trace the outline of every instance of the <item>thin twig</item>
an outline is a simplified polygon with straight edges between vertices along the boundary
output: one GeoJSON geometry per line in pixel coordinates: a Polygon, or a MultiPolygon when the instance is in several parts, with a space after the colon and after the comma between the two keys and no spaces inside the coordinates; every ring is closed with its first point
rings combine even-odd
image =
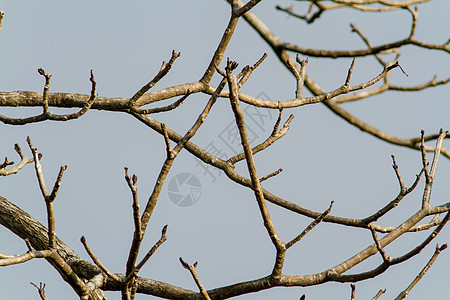
{"type": "Polygon", "coordinates": [[[393,155],[391,155],[392,161],[393,161],[393,165],[392,166],[394,170],[398,181],[400,186],[400,191],[403,191],[404,189],[404,184],[398,168],[398,166],[395,160],[395,156],[393,155]]]}
{"type": "Polygon", "coordinates": [[[33,286],[37,288],[39,295],[41,299],[42,300],[48,300],[48,299],[45,294],[45,290],[44,290],[46,285],[45,284],[45,283],[40,282],[39,288],[36,284],[35,284],[32,282],[29,283],[33,285],[33,286]]]}
{"type": "Polygon", "coordinates": [[[121,282],[120,278],[115,274],[107,269],[99,260],[93,253],[88,245],[85,237],[83,235],[80,240],[84,247],[86,251],[91,258],[98,267],[108,276],[112,279],[117,282],[121,282]]]}
{"type": "MultiPolygon", "coordinates": [[[[21,159],[20,163],[15,166],[8,169],[6,169],[7,166],[15,164],[13,163],[15,162],[10,162],[5,156],[5,161],[0,166],[0,176],[6,176],[10,175],[15,174],[19,171],[26,165],[30,163],[34,162],[34,158],[30,159],[23,155],[23,154],[19,145],[15,144],[14,148],[16,152],[17,152],[21,159]]],[[[38,153],[38,157],[40,160],[41,154],[38,153]]]]}
{"type": "MultiPolygon", "coordinates": [[[[237,84],[237,80],[236,76],[231,74],[230,67],[227,70],[227,76],[230,93],[230,101],[235,117],[247,163],[247,167],[249,171],[252,183],[253,190],[258,204],[261,215],[263,219],[264,226],[271,239],[273,244],[277,250],[277,257],[272,275],[276,275],[281,273],[282,268],[284,261],[284,254],[286,250],[285,244],[282,242],[277,233],[269,214],[262,191],[261,184],[257,174],[252,152],[248,138],[242,110],[239,103],[237,84]]],[[[228,61],[228,66],[232,66],[235,62],[228,61]]]]}
{"type": "Polygon", "coordinates": [[[387,255],[382,246],[379,240],[378,239],[376,232],[370,225],[369,227],[371,231],[372,235],[372,236],[374,240],[378,250],[382,257],[384,262],[390,262],[390,261],[392,258],[387,255]]]}
{"type": "Polygon", "coordinates": [[[141,114],[150,114],[170,111],[179,107],[188,97],[191,93],[190,90],[187,90],[186,94],[183,96],[178,100],[171,104],[166,106],[153,108],[147,109],[141,109],[134,107],[136,106],[131,106],[131,110],[136,113],[141,114]]]}
{"type": "MultiPolygon", "coordinates": [[[[450,212],[447,212],[447,214],[439,225],[422,243],[407,253],[399,257],[394,258],[390,258],[387,260],[383,260],[383,263],[377,267],[371,270],[357,274],[353,274],[345,275],[339,274],[335,271],[337,267],[331,269],[328,274],[329,279],[339,282],[352,282],[359,281],[374,277],[386,271],[390,266],[401,263],[420,253],[439,233],[446,224],[450,218],[450,212]]],[[[402,224],[397,227],[389,234],[379,241],[380,246],[388,240],[392,241],[392,235],[394,234],[400,236],[402,232],[407,232],[407,228],[413,224],[420,221],[421,219],[427,215],[426,210],[422,209],[402,224]]],[[[372,245],[361,252],[357,255],[345,262],[345,268],[348,268],[348,263],[369,249],[373,249],[373,245],[372,245]]],[[[375,246],[376,251],[379,252],[378,246],[375,246]]]]}
{"type": "Polygon", "coordinates": [[[139,247],[136,246],[141,244],[143,237],[143,233],[141,227],[141,218],[139,208],[140,208],[138,200],[137,191],[137,176],[133,175],[131,179],[128,173],[128,168],[125,167],[125,178],[128,185],[132,193],[132,197],[133,201],[132,200],[133,216],[134,224],[135,228],[133,236],[133,242],[132,242],[126,266],[126,274],[128,275],[135,266],[136,261],[139,251],[139,247]]]}
{"type": "Polygon", "coordinates": [[[379,299],[379,297],[386,292],[386,289],[380,289],[378,292],[371,300],[375,300],[379,299]]]}
{"type": "Polygon", "coordinates": [[[433,231],[433,232],[429,234],[427,238],[419,245],[405,254],[392,260],[393,263],[400,263],[407,260],[421,252],[441,231],[448,222],[450,218],[450,212],[447,212],[445,216],[439,224],[433,231]]]}
{"type": "MultiPolygon", "coordinates": [[[[242,87],[242,86],[247,80],[255,69],[264,61],[267,56],[267,53],[264,53],[260,59],[254,64],[250,67],[249,67],[243,72],[243,76],[242,77],[239,81],[238,84],[238,88],[242,87]]],[[[226,77],[226,76],[227,75],[223,76],[226,77]]],[[[239,75],[238,77],[240,77],[239,75]]]]}
{"type": "Polygon", "coordinates": [[[211,299],[200,280],[197,274],[196,269],[198,263],[196,262],[192,265],[187,264],[181,257],[179,258],[180,262],[185,269],[189,270],[202,295],[205,300],[209,300],[211,299]]]}
{"type": "Polygon", "coordinates": [[[53,203],[58,193],[64,171],[67,169],[67,166],[61,166],[57,179],[50,195],[48,191],[45,182],[41,164],[39,163],[40,158],[36,148],[32,144],[31,139],[27,136],[27,141],[31,150],[33,154],[36,173],[41,191],[46,204],[47,212],[48,227],[49,249],[55,249],[56,242],[55,223],[55,218],[54,214],[53,203]]]}
{"type": "Polygon", "coordinates": [[[399,294],[395,299],[398,300],[403,299],[408,295],[411,290],[423,277],[430,268],[437,258],[440,253],[447,248],[447,244],[443,244],[440,248],[437,244],[435,251],[433,255],[425,266],[422,270],[406,289],[399,294]]]}
{"type": "MultiPolygon", "coordinates": [[[[167,156],[159,174],[151,194],[141,217],[141,224],[142,238],[145,233],[146,229],[159,197],[163,185],[172,166],[173,162],[182,149],[183,149],[188,141],[193,137],[204,122],[216,100],[226,83],[226,79],[223,79],[214,94],[210,98],[208,102],[194,124],[178,142],[176,146],[172,149],[171,149],[169,137],[165,125],[160,124],[159,128],[163,133],[165,140],[167,152],[167,156]]],[[[132,249],[140,250],[141,240],[133,240],[132,249]]]]}
{"type": "Polygon", "coordinates": [[[174,49],[172,52],[171,58],[170,58],[168,63],[167,64],[164,60],[163,62],[160,70],[154,78],[144,86],[130,98],[129,102],[129,106],[132,107],[136,106],[138,100],[150,89],[166,75],[167,75],[176,59],[180,56],[180,52],[176,52],[174,49]]]}
{"type": "Polygon", "coordinates": [[[355,284],[352,284],[350,285],[351,289],[351,300],[355,300],[356,287],[355,284]]]}
{"type": "MultiPolygon", "coordinates": [[[[401,200],[403,200],[405,196],[412,192],[418,184],[420,180],[423,173],[423,168],[416,177],[415,181],[413,183],[410,188],[406,189],[404,187],[400,189],[400,191],[396,198],[375,213],[361,220],[366,224],[368,224],[376,221],[386,214],[391,210],[396,207],[397,207],[401,200]]],[[[397,174],[398,170],[394,167],[394,169],[396,173],[397,174]]],[[[375,230],[374,224],[372,224],[372,225],[375,230]]],[[[398,176],[400,175],[400,174],[396,175],[398,176]]]]}
{"type": "Polygon", "coordinates": [[[50,257],[52,254],[52,250],[42,250],[38,251],[34,250],[31,250],[23,254],[17,255],[2,255],[0,258],[0,266],[6,266],[18,264],[27,262],[28,261],[35,258],[43,258],[50,257]]]}
{"type": "MultiPolygon", "coordinates": [[[[372,47],[372,46],[368,39],[365,37],[361,30],[354,25],[355,24],[350,23],[350,26],[352,30],[352,32],[356,32],[358,35],[368,47],[370,50],[372,47]]],[[[374,54],[375,57],[381,65],[386,66],[387,64],[380,56],[379,54],[374,54]]],[[[391,52],[395,52],[399,49],[395,49],[391,52]]]]}
{"type": "Polygon", "coordinates": [[[331,201],[329,208],[326,210],[319,216],[308,225],[299,235],[292,240],[290,242],[286,243],[286,249],[288,249],[296,243],[298,242],[310,231],[321,222],[322,222],[325,217],[331,212],[331,209],[333,205],[334,201],[331,201]]]}
{"type": "Polygon", "coordinates": [[[0,9],[0,31],[2,28],[2,23],[4,15],[4,11],[1,11],[0,9]]]}
{"type": "MultiPolygon", "coordinates": [[[[78,118],[85,114],[92,106],[97,98],[96,89],[96,82],[94,78],[92,70],[90,80],[92,84],[91,94],[87,102],[82,103],[82,109],[77,112],[70,114],[62,115],[58,115],[54,114],[49,110],[49,106],[48,102],[49,94],[48,92],[49,88],[49,83],[51,75],[47,73],[42,69],[39,69],[38,72],[46,78],[46,83],[44,87],[44,92],[42,97],[43,107],[43,113],[39,115],[31,117],[21,118],[11,118],[0,115],[0,121],[1,121],[7,124],[17,125],[21,125],[40,122],[47,120],[60,121],[65,121],[78,118]]],[[[75,97],[80,97],[77,93],[75,97]]]]}
{"type": "Polygon", "coordinates": [[[161,236],[160,238],[150,250],[149,250],[145,256],[137,266],[127,274],[127,276],[124,281],[126,283],[130,282],[130,280],[134,277],[136,277],[138,273],[143,266],[150,258],[163,243],[167,240],[167,236],[166,234],[168,225],[165,225],[162,230],[161,236]]]}
{"type": "Polygon", "coordinates": [[[169,139],[166,127],[167,126],[163,123],[161,123],[161,128],[163,132],[164,139],[166,146],[166,152],[168,156],[169,156],[172,151],[172,148],[170,143],[170,139],[169,139]]]}
{"type": "Polygon", "coordinates": [[[435,174],[437,168],[437,164],[438,160],[441,150],[443,140],[446,136],[448,132],[441,129],[439,133],[439,136],[436,142],[436,144],[433,159],[430,170],[428,170],[428,164],[425,150],[424,139],[424,132],[422,129],[422,139],[421,144],[422,156],[422,160],[425,173],[425,177],[426,181],[422,202],[422,208],[428,207],[431,195],[431,191],[435,174]]]}
{"type": "Polygon", "coordinates": [[[350,86],[350,81],[354,66],[355,62],[355,58],[353,58],[352,61],[350,68],[349,68],[346,80],[344,84],[346,86],[350,86]]]}
{"type": "MultiPolygon", "coordinates": [[[[273,144],[275,142],[284,136],[288,131],[290,127],[290,123],[293,119],[295,115],[291,114],[284,124],[282,128],[278,131],[279,124],[281,120],[281,111],[280,109],[280,114],[274,126],[274,128],[270,136],[264,141],[251,149],[253,155],[267,148],[273,144]]],[[[236,155],[228,159],[227,162],[233,164],[244,159],[245,159],[245,153],[243,152],[241,153],[236,155]]]]}
{"type": "Polygon", "coordinates": [[[281,168],[277,170],[261,178],[260,177],[260,182],[262,182],[268,179],[277,175],[283,171],[283,169],[281,168]]]}

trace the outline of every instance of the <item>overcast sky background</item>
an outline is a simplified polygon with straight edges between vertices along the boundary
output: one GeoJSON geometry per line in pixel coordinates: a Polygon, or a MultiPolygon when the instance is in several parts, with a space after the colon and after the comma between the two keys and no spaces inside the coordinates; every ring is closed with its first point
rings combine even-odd
{"type": "MultiPolygon", "coordinates": [[[[2,0],[0,7],[5,13],[0,39],[0,91],[25,90],[42,92],[44,80],[36,71],[41,67],[52,74],[50,92],[90,93],[89,70],[94,70],[99,96],[130,97],[156,74],[163,60],[168,60],[173,49],[182,52],[172,70],[154,89],[197,80],[203,73],[229,20],[230,8],[225,1],[87,1],[22,1],[2,0]]],[[[52,185],[61,165],[68,165],[55,206],[57,236],[84,259],[90,260],[79,241],[83,234],[97,257],[113,272],[124,272],[133,229],[130,192],[123,176],[123,166],[138,177],[138,188],[141,206],[145,205],[165,157],[165,146],[162,137],[126,114],[91,110],[80,119],[67,122],[46,122],[18,127],[0,124],[0,154],[14,161],[19,160],[12,147],[18,142],[28,157],[32,156],[26,144],[27,135],[43,155],[42,163],[48,187],[52,185]]],[[[140,275],[197,291],[194,281],[178,260],[180,256],[190,264],[198,261],[197,271],[205,287],[209,289],[267,276],[272,268],[275,251],[264,229],[254,196],[250,190],[234,184],[216,170],[208,174],[193,156],[185,151],[176,159],[148,228],[141,253],[145,253],[158,240],[163,225],[168,224],[168,239],[141,271],[140,275]],[[173,204],[168,197],[167,183],[180,173],[189,173],[199,179],[202,190],[197,203],[185,209],[173,204]]],[[[406,185],[410,185],[421,168],[420,152],[387,144],[352,127],[331,113],[321,103],[283,111],[285,121],[290,113],[296,114],[288,134],[266,151],[255,156],[259,177],[281,168],[285,171],[262,185],[274,194],[313,210],[324,211],[334,199],[333,215],[356,218],[369,215],[396,197],[398,189],[390,155],[394,154],[406,185]]],[[[365,45],[350,29],[349,22],[358,26],[374,45],[402,39],[409,33],[411,16],[405,11],[374,14],[343,9],[327,12],[311,26],[275,10],[274,5],[289,6],[294,1],[264,1],[252,11],[280,38],[306,47],[333,49],[361,49],[365,45]]],[[[399,137],[417,137],[423,128],[427,134],[437,133],[439,128],[450,129],[450,89],[448,85],[416,93],[390,92],[344,107],[366,122],[399,137]]],[[[372,243],[371,232],[329,224],[321,224],[287,254],[284,274],[312,274],[336,265],[372,243]]],[[[269,57],[252,75],[242,90],[251,95],[276,100],[291,100],[295,94],[295,81],[257,34],[241,19],[225,55],[245,66],[256,62],[265,51],[269,57]]],[[[28,283],[45,282],[48,299],[76,299],[76,295],[45,260],[37,260],[0,269],[0,299],[39,299],[36,289],[28,283]]],[[[450,242],[448,227],[418,256],[399,266],[395,266],[376,279],[357,283],[357,299],[371,299],[382,287],[388,290],[381,299],[392,299],[411,282],[432,255],[435,245],[450,242]]],[[[410,77],[396,69],[392,71],[392,82],[410,87],[431,80],[435,74],[439,80],[449,77],[450,61],[447,54],[409,46],[401,48],[400,63],[410,77]]],[[[17,174],[0,179],[0,194],[46,225],[45,207],[31,164],[17,174]]],[[[448,40],[450,1],[435,1],[420,6],[416,37],[426,42],[440,44],[448,40]]],[[[330,283],[314,287],[278,288],[238,297],[242,299],[297,299],[304,293],[308,299],[349,299],[350,284],[330,283]]],[[[224,99],[216,104],[193,142],[204,147],[214,144],[230,157],[234,148],[220,138],[233,120],[228,100],[224,99]]],[[[413,290],[408,299],[449,299],[448,270],[450,254],[443,252],[424,279],[413,290]]],[[[309,58],[308,73],[326,90],[337,88],[344,82],[351,59],[340,60],[309,58]]],[[[196,93],[174,112],[153,116],[182,135],[193,124],[209,97],[196,93]]],[[[312,221],[268,204],[270,213],[282,239],[287,242],[312,221]]],[[[393,212],[379,222],[384,225],[395,226],[419,208],[423,187],[424,182],[393,212]]],[[[449,201],[450,161],[442,157],[437,171],[431,204],[442,204],[449,201]]],[[[277,111],[261,110],[264,122],[252,120],[251,108],[246,114],[247,126],[253,131],[256,143],[263,141],[270,133],[277,116],[277,111]]],[[[358,84],[376,76],[383,69],[371,58],[357,58],[351,84],[358,84]]],[[[25,243],[5,229],[0,227],[0,252],[10,254],[27,252],[25,243]]],[[[398,256],[418,244],[428,233],[408,234],[385,249],[390,256],[398,256]]],[[[39,113],[41,108],[19,109],[1,108],[1,113],[11,116],[27,116],[39,113]]],[[[381,262],[380,256],[376,255],[351,272],[368,270],[381,262]]],[[[120,293],[106,292],[108,299],[120,299],[120,293]]],[[[237,169],[246,174],[244,163],[239,163],[237,169]]],[[[298,5],[296,11],[305,13],[305,6],[298,5]]],[[[221,80],[215,74],[213,85],[221,80]]],[[[139,300],[153,296],[138,296],[139,300]]]]}

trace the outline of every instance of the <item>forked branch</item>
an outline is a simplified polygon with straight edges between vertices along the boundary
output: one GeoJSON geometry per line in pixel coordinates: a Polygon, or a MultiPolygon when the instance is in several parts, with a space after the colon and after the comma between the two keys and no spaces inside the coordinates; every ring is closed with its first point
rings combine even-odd
{"type": "MultiPolygon", "coordinates": [[[[6,156],[4,162],[5,163],[0,164],[0,176],[6,176],[10,175],[15,174],[19,171],[26,165],[30,163],[34,162],[34,158],[32,159],[27,158],[22,152],[20,146],[17,144],[15,144],[14,148],[16,152],[17,152],[21,159],[20,163],[19,163],[15,166],[8,168],[7,167],[14,164],[15,163],[11,161],[10,162],[6,156]]],[[[39,152],[38,157],[39,160],[41,158],[41,154],[39,152]]]]}
{"type": "Polygon", "coordinates": [[[47,73],[41,68],[37,70],[41,75],[45,77],[45,82],[43,94],[43,113],[39,115],[31,117],[23,118],[11,118],[1,115],[0,116],[0,121],[6,124],[17,125],[22,125],[31,123],[35,123],[47,120],[60,121],[66,121],[78,118],[82,116],[90,109],[97,98],[96,87],[96,82],[92,71],[91,69],[91,74],[90,79],[92,86],[91,90],[91,94],[88,101],[84,103],[82,109],[77,112],[69,114],[61,115],[57,115],[52,113],[49,109],[49,91],[51,74],[47,73]]]}
{"type": "Polygon", "coordinates": [[[39,287],[35,284],[31,282],[29,283],[33,285],[33,286],[37,288],[39,295],[41,299],[42,300],[48,300],[47,296],[46,298],[45,290],[44,290],[46,285],[41,282],[40,283],[39,287]]]}
{"type": "Polygon", "coordinates": [[[201,294],[205,300],[209,300],[211,299],[200,280],[197,274],[196,269],[196,268],[198,264],[196,261],[193,265],[190,265],[187,263],[180,257],[179,259],[182,266],[190,272],[193,278],[201,293],[201,294]]]}

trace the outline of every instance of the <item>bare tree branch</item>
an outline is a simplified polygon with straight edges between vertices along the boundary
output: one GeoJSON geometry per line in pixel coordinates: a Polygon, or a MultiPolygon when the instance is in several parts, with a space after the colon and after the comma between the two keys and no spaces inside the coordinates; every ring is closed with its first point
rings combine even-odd
{"type": "Polygon", "coordinates": [[[425,171],[425,177],[426,183],[422,202],[422,206],[425,207],[429,206],[429,202],[431,194],[431,190],[437,166],[437,162],[442,148],[442,143],[448,132],[441,129],[434,150],[434,154],[432,164],[430,170],[428,170],[428,166],[426,156],[426,151],[424,143],[424,132],[422,129],[422,139],[421,146],[423,161],[423,167],[425,171]]]}
{"type": "Polygon", "coordinates": [[[132,278],[133,276],[135,277],[143,266],[150,258],[156,251],[167,239],[167,238],[166,234],[168,225],[165,225],[162,230],[161,238],[155,243],[155,244],[148,252],[138,265],[129,273],[125,279],[125,282],[129,282],[132,278]]]}
{"type": "MultiPolygon", "coordinates": [[[[418,150],[420,146],[418,141],[414,138],[410,139],[404,139],[395,137],[376,128],[356,118],[341,107],[335,102],[337,98],[322,102],[332,111],[340,117],[352,125],[378,138],[390,143],[418,150]]],[[[289,56],[286,50],[289,50],[286,43],[273,34],[268,27],[257,18],[253,13],[250,12],[244,15],[244,18],[266,42],[274,51],[277,55],[282,63],[286,65],[286,62],[289,56]]],[[[323,95],[325,92],[320,86],[307,75],[305,76],[305,86],[315,95],[323,95]]],[[[274,103],[269,101],[255,101],[241,94],[240,95],[240,99],[245,102],[264,107],[275,107],[274,103]]],[[[372,48],[373,53],[369,54],[375,54],[385,50],[398,47],[398,45],[390,45],[390,47],[381,49],[372,48]]],[[[441,149],[442,154],[448,158],[450,158],[450,151],[445,148],[441,149]]],[[[351,51],[345,51],[348,58],[358,56],[351,51]]],[[[434,151],[435,147],[427,147],[426,151],[434,151]]],[[[286,102],[295,106],[300,104],[293,102],[286,102]]],[[[339,57],[335,53],[329,57],[339,57]]],[[[446,42],[445,47],[448,48],[450,44],[446,42]]],[[[282,105],[286,108],[293,106],[287,105],[282,105]]],[[[243,5],[240,1],[238,5],[243,5]]],[[[303,53],[300,51],[293,51],[296,52],[303,53]]],[[[369,51],[363,50],[366,52],[370,52],[370,48],[369,51]]],[[[285,104],[286,100],[282,103],[285,104]]],[[[335,97],[340,95],[334,95],[335,97]]]]}
{"type": "Polygon", "coordinates": [[[354,300],[355,299],[356,287],[354,284],[349,285],[351,286],[351,300],[354,300]]]}
{"type": "Polygon", "coordinates": [[[379,297],[386,292],[386,289],[380,289],[378,292],[371,300],[375,300],[379,299],[379,297]]]}
{"type": "Polygon", "coordinates": [[[98,267],[107,275],[112,279],[118,282],[120,282],[120,279],[112,272],[107,269],[99,260],[93,253],[88,244],[87,243],[86,239],[83,235],[80,240],[84,247],[86,251],[91,258],[98,267]]]}
{"type": "Polygon", "coordinates": [[[42,300],[48,300],[48,299],[45,294],[45,282],[43,285],[42,281],[39,286],[39,287],[35,284],[31,282],[29,283],[33,285],[33,286],[37,288],[39,295],[42,300]]]}
{"type": "Polygon", "coordinates": [[[286,244],[286,249],[288,249],[303,238],[306,234],[310,231],[321,222],[322,222],[325,217],[330,213],[334,201],[332,201],[328,209],[325,211],[311,223],[295,238],[286,244]]]}
{"type": "MultiPolygon", "coordinates": [[[[414,38],[418,22],[418,11],[407,6],[427,0],[392,1],[388,0],[309,0],[306,15],[295,14],[293,7],[278,9],[311,23],[328,10],[345,7],[362,11],[384,11],[402,9],[411,15],[412,21],[408,36],[399,41],[373,46],[359,28],[351,24],[351,28],[362,40],[367,48],[360,50],[318,50],[284,42],[274,34],[250,11],[261,0],[249,0],[245,4],[238,0],[227,0],[231,5],[231,16],[212,57],[201,78],[197,81],[180,84],[148,92],[168,74],[180,53],[173,51],[169,62],[163,62],[158,74],[130,98],[106,98],[97,96],[95,79],[91,70],[91,95],[49,93],[51,75],[42,69],[37,70],[45,79],[43,92],[0,92],[0,106],[42,106],[42,114],[25,118],[11,118],[0,115],[0,121],[6,124],[19,125],[49,120],[62,121],[79,118],[90,109],[125,112],[162,136],[165,148],[166,156],[145,207],[141,215],[137,191],[137,175],[130,176],[125,167],[125,178],[132,195],[134,231],[124,274],[114,273],[106,268],[92,252],[83,236],[81,241],[95,265],[83,260],[56,237],[53,203],[57,196],[66,166],[61,167],[52,190],[47,189],[39,155],[28,137],[27,141],[34,159],[25,158],[17,144],[15,148],[22,161],[16,166],[6,158],[0,166],[0,175],[8,175],[16,173],[27,164],[33,162],[40,189],[46,204],[48,229],[21,210],[0,196],[0,223],[25,240],[29,251],[20,255],[0,255],[0,265],[11,265],[25,262],[34,258],[45,258],[71,286],[81,299],[104,299],[101,290],[120,291],[123,299],[134,300],[137,293],[172,299],[223,299],[282,286],[310,286],[331,282],[355,282],[378,276],[393,265],[405,262],[421,252],[442,230],[450,218],[450,202],[434,206],[430,204],[431,193],[440,153],[450,159],[450,151],[443,146],[443,140],[450,135],[442,130],[437,134],[406,139],[395,137],[364,122],[341,107],[340,103],[359,100],[391,90],[414,91],[448,83],[449,79],[436,81],[436,77],[427,83],[407,88],[391,84],[390,71],[397,67],[408,76],[397,61],[399,48],[408,45],[450,53],[450,40],[441,45],[425,43],[414,38]],[[159,198],[162,188],[176,158],[183,149],[227,175],[229,179],[253,191],[265,229],[276,251],[272,272],[264,277],[220,287],[206,291],[196,272],[197,263],[191,266],[180,258],[181,265],[189,270],[201,292],[196,292],[138,275],[142,267],[166,240],[167,225],[163,227],[160,238],[137,264],[138,258],[146,230],[159,198]],[[277,196],[262,187],[261,182],[279,174],[282,168],[259,179],[254,154],[266,149],[286,134],[294,116],[291,114],[280,130],[283,108],[291,108],[321,102],[335,114],[352,125],[384,141],[421,151],[423,167],[410,187],[405,186],[394,156],[392,156],[394,170],[400,189],[396,198],[365,218],[360,219],[330,215],[333,201],[325,212],[313,211],[277,196]],[[257,99],[239,90],[266,57],[266,53],[252,66],[246,65],[237,76],[232,74],[238,64],[228,59],[224,73],[219,67],[240,17],[244,18],[273,50],[283,64],[296,79],[295,98],[287,101],[257,99]],[[334,267],[311,274],[283,275],[286,251],[322,222],[329,222],[353,228],[370,229],[374,241],[347,259],[335,262],[334,267]],[[191,142],[219,97],[229,98],[244,152],[225,160],[220,158],[191,142]],[[308,56],[339,58],[352,57],[352,62],[339,87],[329,92],[324,91],[319,84],[306,74],[307,59],[301,60],[298,53],[308,56]],[[193,92],[210,95],[208,102],[185,134],[181,135],[149,115],[177,109],[193,92]],[[254,106],[279,109],[279,116],[268,139],[252,148],[240,102],[254,106]],[[313,219],[303,231],[287,243],[281,239],[270,216],[266,200],[297,215],[313,219]],[[375,223],[392,210],[417,187],[423,173],[425,178],[425,186],[422,196],[422,206],[413,213],[392,226],[383,226],[375,223]],[[419,245],[396,258],[389,257],[385,248],[408,232],[414,232],[435,228],[419,245]],[[354,85],[350,84],[357,56],[371,56],[377,59],[383,69],[379,74],[364,82],[354,85]],[[383,262],[373,269],[350,275],[351,270],[377,253],[381,255],[383,262]],[[82,108],[75,113],[60,115],[52,114],[50,107],[82,108]],[[242,175],[236,163],[245,159],[249,175],[242,175]],[[381,56],[387,53],[397,53],[396,61],[388,63],[381,56]],[[216,88],[210,83],[216,70],[222,77],[216,88]],[[170,99],[172,103],[150,108],[144,105],[170,99]],[[304,86],[312,93],[312,97],[303,97],[304,86]],[[429,165],[426,152],[434,152],[433,160],[429,165]],[[288,51],[297,52],[295,65],[288,51]],[[436,140],[435,146],[427,146],[424,142],[436,140]],[[385,233],[382,238],[376,232],[385,233]]],[[[435,255],[416,279],[400,296],[406,296],[411,288],[419,281],[446,245],[436,248],[435,255]]],[[[41,299],[45,298],[44,286],[33,285],[38,289],[41,299]]],[[[355,285],[351,284],[351,299],[355,299],[355,285]]],[[[384,290],[380,290],[373,299],[380,297],[384,290]]],[[[3,13],[0,11],[0,30],[3,13]]]]}
{"type": "Polygon", "coordinates": [[[232,69],[234,69],[235,62],[228,61],[227,68],[227,73],[226,73],[230,91],[230,100],[239,132],[247,163],[248,168],[252,182],[252,187],[259,207],[263,222],[273,244],[277,250],[277,259],[273,271],[273,275],[280,275],[284,261],[284,254],[286,250],[286,245],[282,242],[277,233],[270,217],[263,194],[260,181],[258,177],[246,129],[242,111],[240,107],[238,96],[237,80],[236,76],[231,74],[232,69]]]}
{"type": "Polygon", "coordinates": [[[271,173],[263,177],[262,177],[259,179],[260,181],[261,182],[266,180],[277,175],[283,171],[283,169],[282,168],[278,169],[278,170],[271,173]]]}
{"type": "MultiPolygon", "coordinates": [[[[23,154],[19,145],[15,144],[14,148],[16,152],[17,152],[21,159],[20,163],[13,167],[7,169],[7,167],[14,164],[14,162],[10,162],[5,156],[5,161],[0,166],[0,176],[6,176],[10,175],[15,174],[19,171],[26,165],[30,163],[34,162],[34,159],[30,159],[23,155],[23,154]]],[[[38,154],[38,158],[40,159],[41,154],[38,154]]]]}
{"type": "MultiPolygon", "coordinates": [[[[271,134],[265,141],[260,144],[259,144],[251,149],[253,155],[267,148],[286,134],[289,129],[290,122],[291,122],[294,117],[294,115],[290,115],[288,119],[285,123],[284,122],[283,128],[278,131],[278,127],[281,120],[281,109],[279,115],[279,116],[277,121],[274,126],[274,128],[271,134]]],[[[234,164],[241,160],[245,159],[245,153],[243,152],[239,154],[232,157],[227,160],[228,163],[234,164]]]]}
{"type": "Polygon", "coordinates": [[[138,100],[150,89],[159,81],[166,75],[167,75],[176,59],[180,56],[180,52],[175,52],[177,51],[173,50],[172,55],[168,63],[167,64],[164,60],[163,62],[160,70],[156,76],[149,82],[144,86],[134,95],[130,98],[129,102],[128,102],[131,109],[136,109],[136,105],[138,100]]]}
{"type": "Polygon", "coordinates": [[[447,248],[447,244],[445,244],[440,247],[436,244],[436,249],[433,255],[429,261],[426,265],[418,275],[408,287],[398,295],[395,299],[398,300],[406,298],[406,297],[414,286],[419,282],[430,268],[437,258],[440,253],[447,248]]]}
{"type": "Polygon", "coordinates": [[[2,28],[2,23],[4,15],[4,11],[0,11],[0,31],[2,28]]]}
{"type": "Polygon", "coordinates": [[[187,264],[181,257],[179,258],[180,262],[185,269],[189,270],[201,293],[205,300],[209,300],[211,299],[200,280],[196,272],[197,262],[196,262],[192,265],[187,264]]]}

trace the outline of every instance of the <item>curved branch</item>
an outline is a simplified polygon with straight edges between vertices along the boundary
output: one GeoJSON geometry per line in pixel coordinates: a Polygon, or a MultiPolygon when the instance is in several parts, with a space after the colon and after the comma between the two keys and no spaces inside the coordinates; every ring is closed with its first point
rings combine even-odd
{"type": "MultiPolygon", "coordinates": [[[[92,84],[91,94],[88,101],[81,105],[82,109],[79,111],[71,114],[61,115],[56,115],[50,112],[49,107],[49,83],[51,75],[47,73],[42,69],[38,69],[39,73],[44,76],[45,76],[46,80],[44,91],[42,94],[42,101],[38,101],[42,103],[44,110],[42,114],[33,117],[21,118],[11,118],[1,115],[0,116],[0,121],[6,124],[15,125],[23,125],[31,123],[35,123],[47,120],[60,121],[65,121],[75,119],[80,117],[86,113],[92,106],[97,98],[96,89],[96,82],[94,78],[92,70],[90,80],[92,84]]],[[[6,103],[8,102],[6,96],[11,93],[6,92],[2,92],[0,95],[3,100],[4,101],[0,101],[0,105],[5,106],[10,106],[6,103]]],[[[31,92],[14,92],[20,94],[28,94],[31,92]]],[[[13,102],[18,101],[17,97],[13,97],[13,102]]],[[[24,98],[25,102],[29,102],[31,99],[24,98]]],[[[36,96],[40,93],[32,93],[36,96]]]]}

